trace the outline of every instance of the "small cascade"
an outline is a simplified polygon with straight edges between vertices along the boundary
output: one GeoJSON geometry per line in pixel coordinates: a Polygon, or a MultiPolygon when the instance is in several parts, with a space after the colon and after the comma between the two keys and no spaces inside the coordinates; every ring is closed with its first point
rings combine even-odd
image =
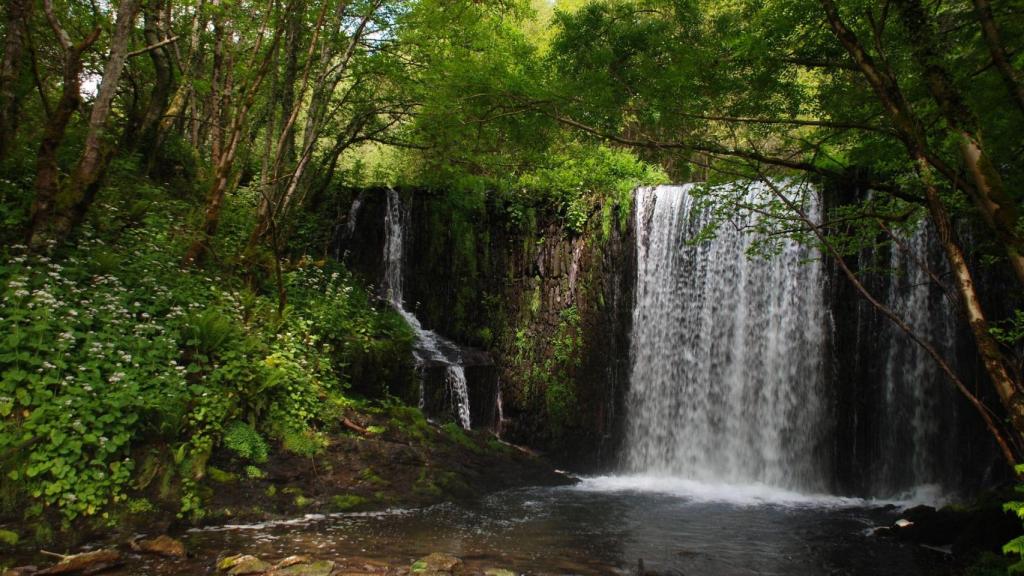
{"type": "MultiPolygon", "coordinates": [[[[753,224],[753,217],[744,217],[720,227],[714,240],[690,243],[709,222],[710,214],[693,207],[692,186],[663,186],[636,191],[637,277],[633,323],[633,364],[627,406],[626,464],[631,472],[675,476],[706,482],[761,483],[790,489],[821,490],[825,484],[815,455],[827,424],[823,395],[827,319],[822,268],[815,252],[790,242],[770,261],[746,256],[753,237],[743,230],[753,224]]],[[[770,192],[754,185],[747,191],[752,197],[770,192]]]]}
{"type": "MultiPolygon", "coordinates": [[[[385,296],[391,305],[405,320],[415,333],[414,354],[417,366],[421,371],[428,366],[445,366],[445,395],[452,412],[463,428],[469,429],[471,424],[469,395],[460,346],[430,330],[424,329],[416,316],[404,308],[403,293],[403,233],[406,217],[406,213],[396,190],[387,189],[387,206],[385,214],[384,273],[383,288],[385,296]]],[[[426,408],[426,391],[421,377],[420,408],[426,408]]]]}
{"type": "Polygon", "coordinates": [[[445,393],[450,405],[457,414],[460,425],[465,429],[471,429],[471,424],[468,387],[464,369],[461,365],[453,364],[446,367],[445,382],[446,389],[445,393]]]}
{"type": "Polygon", "coordinates": [[[357,227],[359,214],[365,199],[365,191],[360,191],[353,200],[343,227],[340,224],[335,226],[333,233],[333,251],[335,259],[341,260],[343,256],[343,247],[354,238],[357,227]]]}

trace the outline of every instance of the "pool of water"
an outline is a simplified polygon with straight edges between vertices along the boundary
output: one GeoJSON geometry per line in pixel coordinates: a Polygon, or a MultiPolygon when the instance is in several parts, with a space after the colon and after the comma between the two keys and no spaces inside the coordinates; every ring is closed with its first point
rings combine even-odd
{"type": "Polygon", "coordinates": [[[585,479],[575,486],[519,489],[497,493],[472,504],[446,504],[420,509],[356,514],[314,515],[273,523],[207,527],[180,535],[194,557],[184,561],[166,561],[143,558],[130,560],[121,574],[195,574],[205,572],[219,553],[243,552],[274,560],[294,554],[304,554],[349,565],[380,564],[404,566],[433,551],[457,555],[472,569],[503,567],[519,573],[552,574],[635,574],[640,561],[649,572],[693,576],[766,575],[917,575],[950,573],[952,560],[943,552],[870,535],[872,527],[890,524],[899,517],[899,507],[911,502],[892,503],[794,493],[762,486],[724,486],[667,478],[614,476],[585,479]]]}

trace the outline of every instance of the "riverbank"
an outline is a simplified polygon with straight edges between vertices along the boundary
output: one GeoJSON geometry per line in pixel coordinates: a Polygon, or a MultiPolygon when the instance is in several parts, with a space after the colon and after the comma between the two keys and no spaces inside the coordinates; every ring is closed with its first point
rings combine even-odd
{"type": "Polygon", "coordinates": [[[148,505],[106,516],[106,522],[80,523],[72,531],[42,531],[48,540],[39,541],[39,528],[8,518],[0,527],[20,544],[6,546],[0,569],[20,565],[47,566],[55,561],[37,552],[42,547],[68,554],[88,548],[121,547],[141,534],[153,537],[168,534],[179,537],[190,529],[231,525],[273,525],[341,513],[370,514],[387,510],[417,508],[448,501],[470,502],[494,491],[529,485],[564,485],[573,481],[532,453],[503,442],[487,431],[466,431],[452,423],[441,425],[427,421],[418,409],[400,405],[381,405],[349,410],[341,417],[345,432],[328,435],[316,456],[303,456],[293,450],[271,448],[258,468],[227,447],[214,452],[195,490],[202,497],[205,515],[198,524],[180,515],[178,497],[158,480],[159,471],[149,474],[153,479],[139,494],[148,505]]]}

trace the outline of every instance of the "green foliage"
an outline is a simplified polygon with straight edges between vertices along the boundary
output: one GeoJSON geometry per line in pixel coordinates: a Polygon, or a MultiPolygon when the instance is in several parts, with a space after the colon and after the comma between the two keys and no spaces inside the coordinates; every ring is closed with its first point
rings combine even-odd
{"type": "Polygon", "coordinates": [[[312,457],[322,453],[326,448],[328,444],[327,438],[323,434],[312,429],[300,430],[296,430],[292,428],[286,428],[283,433],[282,440],[282,446],[285,450],[301,456],[312,457]]]}
{"type": "MultiPolygon", "coordinates": [[[[1009,566],[1008,571],[1011,574],[1017,574],[1024,573],[1024,535],[1021,535],[1008,542],[1003,546],[1002,551],[1004,555],[1010,555],[1014,557],[1014,563],[1009,566]]],[[[1003,507],[1005,512],[1012,512],[1024,521],[1024,502],[1020,501],[1011,501],[1005,503],[1003,507]]],[[[1018,464],[1015,468],[1015,472],[1019,477],[1024,474],[1024,464],[1018,464]]],[[[1019,484],[1015,487],[1017,492],[1024,492],[1024,484],[1019,484]]]]}
{"type": "Polygon", "coordinates": [[[1008,346],[1015,346],[1024,336],[1024,310],[1019,309],[1015,309],[1012,318],[1007,319],[998,325],[990,327],[990,333],[1000,342],[1008,346]]]}
{"type": "Polygon", "coordinates": [[[244,460],[256,463],[263,463],[267,461],[269,448],[262,436],[247,423],[236,421],[226,427],[223,438],[223,445],[244,460]]]}
{"type": "Polygon", "coordinates": [[[587,145],[573,142],[554,152],[543,166],[520,176],[512,188],[518,192],[516,197],[519,201],[536,202],[554,207],[568,230],[577,234],[583,233],[596,209],[602,209],[602,227],[605,237],[610,236],[610,222],[613,214],[618,214],[618,225],[624,230],[630,216],[633,191],[640,186],[662,184],[668,181],[667,175],[659,168],[643,162],[630,152],[601,145],[587,145]]]}
{"type": "MultiPolygon", "coordinates": [[[[408,358],[412,337],[407,326],[390,309],[378,308],[350,274],[338,266],[329,275],[318,265],[297,266],[288,273],[291,306],[279,317],[272,297],[244,287],[230,269],[181,270],[180,263],[188,238],[180,234],[189,206],[133,174],[131,165],[114,166],[114,181],[100,192],[96,205],[108,218],[90,218],[82,228],[78,243],[52,256],[30,256],[17,244],[5,248],[0,270],[0,489],[5,507],[36,515],[58,510],[65,523],[96,514],[113,522],[107,511],[159,477],[162,497],[179,497],[181,516],[196,519],[204,516],[202,483],[212,451],[221,444],[249,463],[265,462],[271,450],[264,438],[280,438],[285,449],[311,457],[325,448],[323,431],[338,424],[338,412],[348,406],[345,394],[354,366],[397,364],[408,358]],[[166,446],[163,452],[137,451],[148,446],[166,446]],[[139,453],[148,454],[140,467],[135,460],[139,453]]],[[[229,222],[239,205],[225,207],[229,222]]],[[[256,478],[263,473],[251,465],[247,473],[256,478]]]]}

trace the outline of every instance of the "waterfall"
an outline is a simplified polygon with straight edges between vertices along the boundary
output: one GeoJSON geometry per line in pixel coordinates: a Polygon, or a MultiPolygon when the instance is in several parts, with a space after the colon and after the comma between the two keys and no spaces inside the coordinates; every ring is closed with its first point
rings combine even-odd
{"type": "MultiPolygon", "coordinates": [[[[955,471],[957,456],[955,437],[948,427],[956,421],[956,395],[952,385],[924,350],[890,322],[868,337],[876,340],[880,363],[879,418],[876,437],[877,464],[869,478],[870,490],[876,494],[896,494],[923,484],[946,484],[948,488],[956,484],[955,471]]],[[[879,291],[883,293],[885,303],[904,319],[915,332],[927,338],[947,358],[956,359],[956,339],[959,323],[955,307],[930,278],[929,272],[939,277],[945,276],[947,269],[930,225],[922,221],[913,233],[894,241],[888,252],[889,273],[879,291]]]]}
{"type": "MultiPolygon", "coordinates": [[[[445,396],[463,428],[470,429],[471,421],[468,387],[459,346],[430,330],[424,329],[416,316],[404,308],[403,281],[403,235],[406,213],[397,191],[389,188],[387,192],[387,203],[385,215],[384,270],[383,291],[391,306],[404,318],[415,334],[414,353],[417,366],[422,369],[429,365],[445,367],[445,396]]],[[[425,407],[425,392],[421,380],[420,407],[425,407]]]]}
{"type": "MultiPolygon", "coordinates": [[[[627,405],[625,463],[632,472],[678,476],[706,482],[759,483],[794,489],[817,490],[825,485],[815,454],[827,423],[823,394],[827,313],[824,295],[824,275],[817,253],[791,242],[783,244],[780,255],[768,260],[746,256],[753,237],[743,230],[754,223],[753,217],[742,216],[718,229],[715,239],[692,243],[711,218],[706,211],[695,208],[690,185],[638,189],[634,209],[637,238],[637,279],[633,318],[632,367],[627,405]]],[[[768,192],[755,184],[747,192],[753,201],[768,192]]]]}

